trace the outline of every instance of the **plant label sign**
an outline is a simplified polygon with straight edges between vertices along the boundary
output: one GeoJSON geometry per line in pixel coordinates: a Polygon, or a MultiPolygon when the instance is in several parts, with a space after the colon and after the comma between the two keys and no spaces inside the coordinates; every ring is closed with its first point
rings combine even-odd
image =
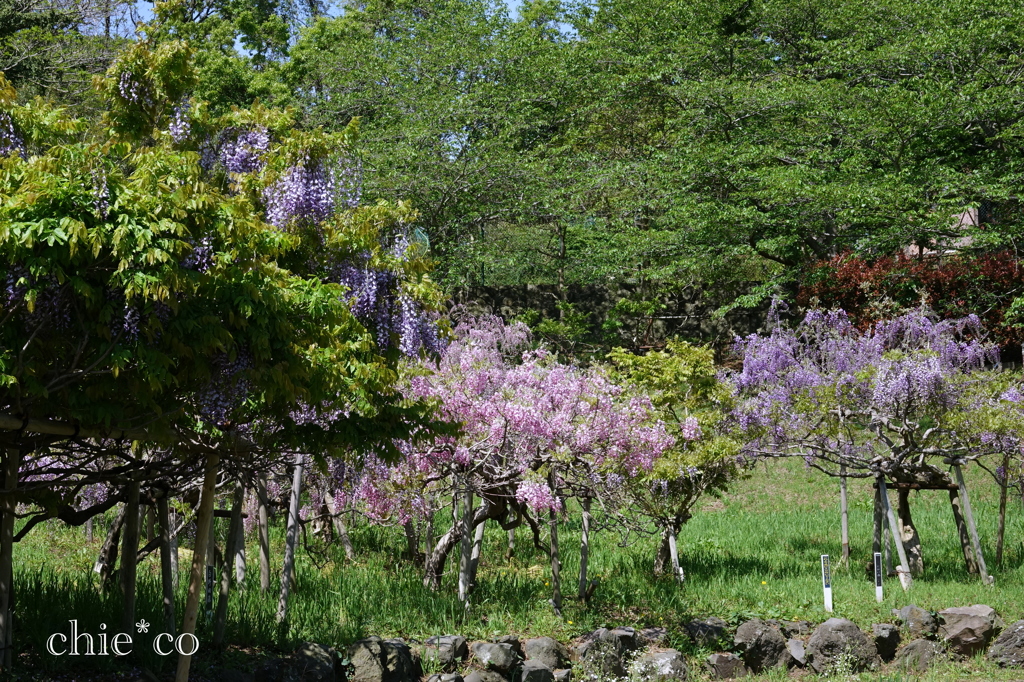
{"type": "Polygon", "coordinates": [[[880,603],[883,601],[883,584],[882,561],[882,554],[879,552],[874,552],[874,567],[875,591],[876,601],[880,603]]]}
{"type": "Polygon", "coordinates": [[[206,566],[205,583],[205,605],[208,618],[212,616],[213,602],[213,595],[215,572],[215,566],[206,566]]]}
{"type": "Polygon", "coordinates": [[[833,608],[832,589],[830,563],[829,554],[821,555],[821,569],[823,585],[824,599],[824,607],[826,612],[832,612],[833,608]]]}

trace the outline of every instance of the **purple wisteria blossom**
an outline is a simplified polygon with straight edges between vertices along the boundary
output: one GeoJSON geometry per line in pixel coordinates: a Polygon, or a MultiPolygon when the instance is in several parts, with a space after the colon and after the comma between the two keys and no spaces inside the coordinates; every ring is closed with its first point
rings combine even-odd
{"type": "Polygon", "coordinates": [[[133,104],[148,104],[152,102],[152,98],[147,87],[143,81],[130,71],[125,71],[121,73],[118,84],[118,91],[122,99],[127,102],[133,104]]]}
{"type": "Polygon", "coordinates": [[[94,209],[99,216],[104,220],[108,217],[109,209],[109,188],[107,182],[106,171],[102,168],[97,168],[92,172],[93,190],[93,203],[94,209]]]}
{"type": "Polygon", "coordinates": [[[334,173],[324,162],[307,160],[291,168],[276,182],[264,190],[264,200],[266,204],[267,222],[276,227],[283,229],[295,224],[317,224],[324,221],[333,213],[335,205],[335,188],[334,173]]]}
{"type": "Polygon", "coordinates": [[[231,422],[242,404],[250,395],[251,385],[245,374],[252,366],[252,360],[246,352],[239,352],[233,361],[227,354],[222,354],[213,360],[210,380],[206,387],[196,397],[198,412],[203,419],[222,427],[231,422]]]}
{"type": "Polygon", "coordinates": [[[702,431],[699,423],[696,417],[687,417],[681,426],[681,434],[686,441],[694,441],[699,440],[702,436],[702,431]]]}
{"type": "Polygon", "coordinates": [[[1013,440],[976,430],[969,415],[979,411],[1003,410],[1016,394],[1011,390],[1003,392],[1003,401],[992,386],[1001,378],[992,368],[998,363],[998,350],[986,340],[976,315],[958,320],[935,320],[920,311],[880,323],[863,333],[854,328],[843,311],[811,311],[795,329],[777,325],[769,334],[737,339],[736,347],[743,360],[743,370],[731,376],[738,405],[731,416],[738,431],[746,437],[746,457],[799,455],[811,465],[835,474],[840,466],[863,472],[883,472],[896,477],[901,471],[922,470],[930,457],[965,458],[1015,447],[1013,440]]]}
{"type": "Polygon", "coordinates": [[[181,262],[181,267],[202,273],[206,273],[212,265],[214,252],[212,241],[209,237],[205,236],[192,245],[192,249],[181,262]]]}
{"type": "Polygon", "coordinates": [[[25,149],[24,140],[16,131],[13,119],[9,113],[0,110],[0,156],[7,156],[16,153],[24,158],[25,154],[25,149]]]}
{"type": "Polygon", "coordinates": [[[174,107],[168,129],[174,142],[180,144],[189,138],[191,132],[190,103],[185,101],[174,107]]]}
{"type": "Polygon", "coordinates": [[[219,152],[219,160],[224,169],[230,173],[239,174],[256,172],[264,166],[266,155],[270,147],[271,137],[269,131],[264,127],[258,127],[252,130],[242,130],[230,129],[223,132],[219,152]]]}

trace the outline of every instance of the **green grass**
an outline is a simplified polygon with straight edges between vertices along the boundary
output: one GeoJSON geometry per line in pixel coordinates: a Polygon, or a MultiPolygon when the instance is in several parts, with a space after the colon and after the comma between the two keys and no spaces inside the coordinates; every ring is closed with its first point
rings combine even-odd
{"type": "MultiPolygon", "coordinates": [[[[532,548],[524,532],[517,535],[517,557],[504,560],[505,532],[489,526],[478,583],[468,615],[454,598],[454,562],[450,560],[442,591],[434,593],[422,587],[420,570],[400,557],[406,542],[400,529],[360,525],[352,530],[358,560],[347,564],[338,548],[316,559],[300,551],[297,589],[291,602],[288,633],[282,633],[275,624],[282,529],[275,527],[275,577],[269,595],[259,594],[255,544],[249,543],[250,568],[245,589],[232,595],[228,619],[229,661],[251,651],[289,650],[304,639],[339,645],[368,634],[422,639],[433,634],[458,633],[474,639],[504,634],[549,635],[566,642],[601,625],[665,626],[672,645],[698,660],[712,651],[695,649],[684,635],[683,625],[692,618],[716,615],[735,624],[751,616],[822,621],[829,615],[823,612],[819,556],[830,553],[835,567],[840,551],[838,483],[792,460],[763,465],[722,500],[708,500],[680,534],[681,559],[687,578],[685,585],[651,575],[657,538],[645,535],[623,539],[609,531],[596,535],[591,546],[591,575],[601,581],[589,609],[567,598],[562,619],[554,617],[550,605],[550,572],[546,556],[532,548]]],[[[982,603],[994,606],[1008,623],[1024,617],[1024,520],[1019,499],[1010,501],[1004,567],[993,566],[998,489],[984,472],[972,467],[968,479],[985,555],[997,583],[990,588],[966,573],[945,491],[912,493],[911,508],[921,537],[926,571],[907,595],[895,579],[886,580],[884,604],[875,603],[873,585],[864,572],[871,553],[872,492],[868,481],[850,480],[851,569],[834,568],[835,615],[852,619],[868,630],[873,622],[892,622],[891,610],[912,602],[931,610],[982,603]]],[[[17,642],[31,664],[49,670],[64,670],[70,660],[51,658],[41,649],[46,637],[77,617],[85,630],[96,632],[100,622],[119,624],[119,594],[98,595],[91,569],[101,539],[86,547],[81,530],[48,523],[15,548],[18,611],[17,642]]],[[[157,578],[158,560],[153,556],[141,565],[137,614],[156,624],[162,623],[157,578]]],[[[563,559],[563,594],[574,595],[578,566],[579,520],[572,517],[559,528],[563,559]]],[[[943,666],[925,679],[1019,679],[1022,675],[993,669],[981,660],[943,666]]],[[[201,615],[199,637],[204,646],[202,666],[213,665],[209,625],[201,615]]],[[[154,670],[168,672],[175,661],[148,653],[139,661],[154,670]]],[[[878,673],[863,679],[899,680],[897,673],[878,673]]],[[[184,584],[178,600],[179,619],[184,600],[184,584]]],[[[95,659],[86,663],[97,666],[110,663],[95,659]]]]}

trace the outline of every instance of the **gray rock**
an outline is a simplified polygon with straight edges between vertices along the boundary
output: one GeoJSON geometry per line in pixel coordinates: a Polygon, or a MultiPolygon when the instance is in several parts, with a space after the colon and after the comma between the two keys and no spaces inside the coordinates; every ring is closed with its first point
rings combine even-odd
{"type": "Polygon", "coordinates": [[[783,621],[781,625],[781,630],[784,636],[788,638],[796,638],[805,636],[811,634],[813,628],[811,623],[807,621],[783,621]]]}
{"type": "Polygon", "coordinates": [[[571,682],[571,677],[572,677],[570,669],[559,669],[554,671],[554,682],[571,682]]]}
{"type": "Polygon", "coordinates": [[[684,682],[688,679],[689,670],[681,653],[673,648],[657,652],[647,653],[639,658],[633,665],[635,679],[641,682],[684,682]]]}
{"type": "Polygon", "coordinates": [[[747,668],[756,674],[773,667],[787,665],[789,656],[785,640],[779,631],[760,619],[755,618],[740,625],[735,635],[734,642],[747,668]]]}
{"type": "Polygon", "coordinates": [[[554,682],[554,675],[551,668],[540,660],[527,660],[523,665],[518,676],[519,682],[554,682]]]}
{"type": "Polygon", "coordinates": [[[476,670],[466,675],[463,682],[507,682],[506,678],[496,672],[488,670],[476,670]]]}
{"type": "Polygon", "coordinates": [[[898,627],[892,624],[885,623],[881,624],[873,624],[872,627],[876,649],[879,656],[883,662],[889,662],[894,658],[901,640],[900,631],[898,627]]]}
{"type": "Polygon", "coordinates": [[[787,649],[790,656],[790,663],[802,667],[806,667],[806,654],[804,645],[801,640],[794,638],[787,639],[787,649]]]}
{"type": "Polygon", "coordinates": [[[695,620],[685,625],[685,630],[696,646],[714,646],[724,639],[726,635],[727,623],[721,619],[713,616],[702,620],[695,620]]]}
{"type": "Polygon", "coordinates": [[[474,642],[471,648],[474,656],[482,665],[503,675],[507,676],[521,660],[511,644],[505,643],[481,642],[474,642]]]}
{"type": "Polygon", "coordinates": [[[358,641],[349,646],[347,652],[349,661],[350,671],[347,677],[348,682],[417,682],[423,673],[418,659],[414,658],[412,649],[401,639],[383,640],[379,637],[373,636],[358,641]]]}
{"type": "Polygon", "coordinates": [[[900,669],[909,672],[923,673],[930,667],[934,658],[942,653],[942,647],[938,643],[925,639],[917,639],[910,642],[898,651],[894,664],[900,669]]]}
{"type": "Polygon", "coordinates": [[[663,627],[648,627],[640,630],[637,635],[641,642],[650,645],[657,644],[663,641],[667,638],[667,629],[663,627]]]}
{"type": "Polygon", "coordinates": [[[518,636],[514,635],[503,635],[492,640],[497,643],[509,644],[520,659],[525,659],[525,653],[523,645],[518,636]]]}
{"type": "Polygon", "coordinates": [[[709,656],[705,666],[708,672],[713,679],[732,679],[746,677],[750,672],[739,657],[731,653],[716,653],[709,656]]]}
{"type": "Polygon", "coordinates": [[[1020,620],[1007,627],[989,649],[988,658],[1002,667],[1024,667],[1024,620],[1020,620]]]}
{"type": "Polygon", "coordinates": [[[526,640],[524,647],[526,660],[538,660],[552,670],[564,668],[568,666],[570,656],[568,651],[562,644],[550,637],[540,637],[526,640]]]}
{"type": "Polygon", "coordinates": [[[970,607],[950,608],[939,612],[938,614],[942,622],[938,630],[938,635],[950,651],[963,656],[971,656],[984,650],[1004,625],[1002,620],[991,607],[984,605],[975,605],[970,607]]]}
{"type": "Polygon", "coordinates": [[[419,647],[422,657],[429,661],[436,661],[442,669],[452,671],[468,657],[467,639],[458,635],[444,635],[442,636],[434,636],[427,639],[426,644],[419,647]]]}
{"type": "Polygon", "coordinates": [[[931,613],[912,604],[899,609],[895,609],[891,612],[900,618],[904,628],[908,631],[909,638],[913,639],[918,638],[925,638],[933,636],[937,629],[937,622],[931,613]]]}
{"type": "Polygon", "coordinates": [[[294,668],[303,682],[335,682],[335,658],[333,650],[320,644],[308,642],[300,646],[292,656],[292,662],[294,668]]]}
{"type": "Polygon", "coordinates": [[[610,630],[611,634],[619,640],[625,653],[640,648],[640,642],[635,629],[631,627],[617,627],[610,630]]]}
{"type": "Polygon", "coordinates": [[[586,635],[576,649],[577,656],[582,666],[588,673],[603,677],[623,677],[626,673],[623,662],[623,658],[626,651],[621,637],[611,630],[601,628],[586,635]]]}
{"type": "Polygon", "coordinates": [[[835,669],[847,669],[854,674],[876,668],[878,664],[878,656],[873,642],[850,620],[838,618],[831,618],[817,627],[808,642],[806,659],[809,665],[819,674],[835,669]]]}

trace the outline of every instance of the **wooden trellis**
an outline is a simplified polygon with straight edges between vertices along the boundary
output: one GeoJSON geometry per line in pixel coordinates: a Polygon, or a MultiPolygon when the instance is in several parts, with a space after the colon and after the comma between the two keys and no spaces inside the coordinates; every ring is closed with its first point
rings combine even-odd
{"type": "Polygon", "coordinates": [[[968,574],[980,574],[985,584],[992,584],[994,579],[987,571],[965,481],[959,463],[952,462],[956,480],[932,466],[913,472],[895,472],[892,476],[897,479],[887,484],[883,473],[876,474],[875,490],[873,552],[884,552],[888,574],[893,574],[889,540],[890,535],[898,553],[900,564],[896,572],[905,591],[910,588],[913,575],[923,571],[920,542],[910,514],[909,493],[913,490],[947,490],[968,574]],[[896,489],[898,497],[898,508],[894,511],[888,497],[889,487],[896,489]]]}

